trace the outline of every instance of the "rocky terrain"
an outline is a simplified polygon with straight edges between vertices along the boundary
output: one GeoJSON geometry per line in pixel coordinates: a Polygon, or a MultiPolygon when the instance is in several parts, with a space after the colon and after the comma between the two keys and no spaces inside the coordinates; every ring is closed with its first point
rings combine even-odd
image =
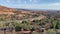
{"type": "MultiPolygon", "coordinates": [[[[17,8],[9,8],[10,7],[0,6],[0,30],[3,31],[4,34],[6,32],[6,30],[10,31],[9,33],[13,32],[14,33],[13,31],[14,31],[14,29],[17,30],[19,29],[21,33],[22,32],[22,33],[26,33],[27,32],[27,33],[31,33],[31,31],[34,32],[34,34],[39,33],[40,34],[40,33],[44,33],[45,34],[44,32],[48,33],[47,32],[54,33],[54,30],[55,30],[57,29],[60,30],[60,10],[28,10],[28,9],[17,9],[17,8]],[[20,27],[20,28],[16,29],[17,27],[20,27]],[[12,31],[9,30],[12,29],[12,31]],[[28,25],[28,26],[27,26],[28,25]],[[13,29],[12,28],[13,28],[13,29]],[[21,28],[21,29],[20,29],[21,28]],[[31,28],[32,28],[32,29],[31,28]],[[5,32],[4,32],[5,31],[5,32]],[[51,31],[51,32],[50,31],[51,31]],[[53,32],[52,32],[53,31],[53,32]]],[[[55,32],[56,34],[57,32],[55,32]]],[[[16,32],[16,31],[15,32],[16,32]]],[[[60,33],[60,32],[59,33],[60,33]]]]}
{"type": "Polygon", "coordinates": [[[41,15],[41,13],[39,12],[34,12],[36,11],[22,9],[10,8],[4,6],[0,6],[0,20],[19,20],[24,19],[37,17],[41,15]]]}

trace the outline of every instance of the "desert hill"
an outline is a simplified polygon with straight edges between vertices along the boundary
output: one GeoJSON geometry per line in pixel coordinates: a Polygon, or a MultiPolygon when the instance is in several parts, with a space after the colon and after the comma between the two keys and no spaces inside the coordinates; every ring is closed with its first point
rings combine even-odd
{"type": "Polygon", "coordinates": [[[0,20],[18,20],[22,19],[31,18],[38,17],[40,14],[40,12],[35,11],[35,12],[31,10],[19,9],[13,8],[9,8],[4,6],[0,6],[0,20]]]}
{"type": "Polygon", "coordinates": [[[13,14],[12,11],[16,11],[16,9],[9,8],[2,6],[0,6],[0,14],[13,14]]]}

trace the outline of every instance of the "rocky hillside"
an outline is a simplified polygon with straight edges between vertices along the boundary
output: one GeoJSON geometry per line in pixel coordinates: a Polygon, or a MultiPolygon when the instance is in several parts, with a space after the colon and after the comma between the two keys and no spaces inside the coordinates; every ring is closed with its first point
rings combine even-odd
{"type": "Polygon", "coordinates": [[[19,20],[28,18],[32,18],[37,17],[41,15],[40,12],[35,12],[31,10],[27,10],[21,9],[20,10],[18,9],[5,7],[4,6],[0,6],[0,20],[19,20]]]}

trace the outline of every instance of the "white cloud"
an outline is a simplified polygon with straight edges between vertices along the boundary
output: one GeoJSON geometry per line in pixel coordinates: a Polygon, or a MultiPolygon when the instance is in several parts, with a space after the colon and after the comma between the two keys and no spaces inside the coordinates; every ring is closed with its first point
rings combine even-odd
{"type": "Polygon", "coordinates": [[[39,0],[29,0],[30,2],[35,3],[41,1],[39,0]]]}
{"type": "Polygon", "coordinates": [[[51,9],[60,9],[60,3],[54,3],[50,4],[46,4],[43,6],[42,7],[42,8],[51,9]]]}
{"type": "Polygon", "coordinates": [[[49,4],[34,4],[29,7],[29,8],[34,9],[60,9],[60,3],[51,3],[49,4]]]}
{"type": "Polygon", "coordinates": [[[12,4],[10,5],[11,7],[20,8],[32,9],[56,9],[60,10],[60,3],[51,3],[49,4],[12,4]]]}

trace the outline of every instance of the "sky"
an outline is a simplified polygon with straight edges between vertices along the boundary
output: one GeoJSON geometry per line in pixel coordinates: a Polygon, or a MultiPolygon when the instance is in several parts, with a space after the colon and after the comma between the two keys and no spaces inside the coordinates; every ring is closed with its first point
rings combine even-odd
{"type": "Polygon", "coordinates": [[[0,5],[13,8],[17,8],[30,9],[55,9],[60,10],[60,0],[0,0],[0,5]]]}

